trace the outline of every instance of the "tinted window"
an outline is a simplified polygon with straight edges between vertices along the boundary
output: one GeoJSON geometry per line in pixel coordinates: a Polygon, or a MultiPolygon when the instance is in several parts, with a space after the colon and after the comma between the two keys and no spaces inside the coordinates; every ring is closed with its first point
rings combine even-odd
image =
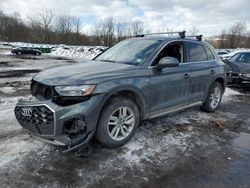
{"type": "Polygon", "coordinates": [[[228,60],[232,61],[241,62],[246,63],[250,63],[250,53],[238,53],[236,54],[228,60]]]}
{"type": "Polygon", "coordinates": [[[203,47],[202,46],[202,45],[196,43],[188,42],[189,54],[189,60],[190,62],[203,61],[207,61],[207,56],[203,47]]]}
{"type": "Polygon", "coordinates": [[[204,47],[204,48],[207,54],[208,60],[214,60],[215,58],[213,54],[209,48],[205,46],[204,47]]]}

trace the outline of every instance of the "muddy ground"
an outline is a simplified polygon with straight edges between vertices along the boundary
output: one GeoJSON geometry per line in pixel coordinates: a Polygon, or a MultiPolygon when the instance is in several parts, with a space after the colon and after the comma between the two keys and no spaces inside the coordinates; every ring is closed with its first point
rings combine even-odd
{"type": "Polygon", "coordinates": [[[133,139],[120,149],[107,149],[93,141],[93,153],[87,158],[78,158],[72,153],[62,154],[62,148],[49,145],[36,140],[20,127],[14,117],[13,108],[19,97],[29,97],[29,85],[31,77],[39,71],[51,66],[75,63],[75,60],[48,56],[24,56],[20,57],[8,55],[0,55],[0,187],[106,187],[110,188],[115,187],[229,187],[237,187],[246,188],[250,186],[250,92],[244,89],[231,88],[227,89],[220,108],[215,114],[210,114],[200,111],[197,107],[164,117],[142,122],[133,139]]]}

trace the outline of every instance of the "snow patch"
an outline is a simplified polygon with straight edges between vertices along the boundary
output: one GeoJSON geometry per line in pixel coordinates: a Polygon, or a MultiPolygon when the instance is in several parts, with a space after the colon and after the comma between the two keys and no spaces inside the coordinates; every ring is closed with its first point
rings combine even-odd
{"type": "Polygon", "coordinates": [[[16,90],[12,87],[0,87],[0,92],[2,92],[6,94],[11,94],[15,92],[16,90]]]}
{"type": "Polygon", "coordinates": [[[58,56],[74,58],[77,59],[90,60],[92,59],[99,54],[104,50],[104,47],[88,47],[85,46],[81,47],[60,47],[52,49],[52,52],[49,54],[53,56],[58,56]]]}
{"type": "Polygon", "coordinates": [[[226,89],[224,93],[222,98],[222,102],[226,102],[228,100],[232,100],[232,97],[238,95],[243,95],[241,93],[230,88],[226,88],[226,89]]]}
{"type": "Polygon", "coordinates": [[[29,152],[34,151],[38,152],[39,148],[43,150],[43,153],[46,153],[48,150],[50,148],[43,143],[42,142],[31,139],[29,135],[19,135],[7,140],[1,141],[0,150],[1,155],[0,156],[0,169],[7,167],[9,168],[11,165],[15,165],[18,161],[22,161],[22,159],[29,155],[29,152]]]}

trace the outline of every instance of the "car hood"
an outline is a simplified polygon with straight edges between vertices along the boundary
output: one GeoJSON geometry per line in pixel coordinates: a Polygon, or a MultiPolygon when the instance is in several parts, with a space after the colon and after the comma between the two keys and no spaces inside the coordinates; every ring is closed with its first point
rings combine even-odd
{"type": "Polygon", "coordinates": [[[33,77],[33,80],[49,85],[53,86],[60,85],[71,85],[76,84],[74,85],[85,84],[95,84],[106,81],[112,79],[120,78],[125,77],[134,76],[138,73],[138,69],[142,69],[143,67],[125,64],[95,61],[89,61],[84,63],[78,63],[71,65],[59,66],[47,69],[39,73],[33,77]]]}
{"type": "Polygon", "coordinates": [[[244,74],[249,73],[250,73],[250,64],[246,63],[238,62],[228,60],[224,62],[228,65],[229,65],[231,70],[237,72],[244,74]]]}

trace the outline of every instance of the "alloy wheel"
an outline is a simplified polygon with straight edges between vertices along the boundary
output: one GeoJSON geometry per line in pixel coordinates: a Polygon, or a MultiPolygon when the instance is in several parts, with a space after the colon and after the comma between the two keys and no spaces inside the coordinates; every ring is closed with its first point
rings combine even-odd
{"type": "Polygon", "coordinates": [[[129,136],[133,129],[135,124],[135,116],[132,110],[128,107],[119,107],[118,109],[114,110],[110,117],[108,121],[107,130],[108,128],[108,133],[111,138],[116,141],[120,141],[123,140],[129,136]]]}
{"type": "Polygon", "coordinates": [[[211,108],[215,109],[216,108],[217,108],[220,102],[221,98],[221,89],[219,87],[215,87],[212,92],[210,96],[210,104],[211,108]]]}

